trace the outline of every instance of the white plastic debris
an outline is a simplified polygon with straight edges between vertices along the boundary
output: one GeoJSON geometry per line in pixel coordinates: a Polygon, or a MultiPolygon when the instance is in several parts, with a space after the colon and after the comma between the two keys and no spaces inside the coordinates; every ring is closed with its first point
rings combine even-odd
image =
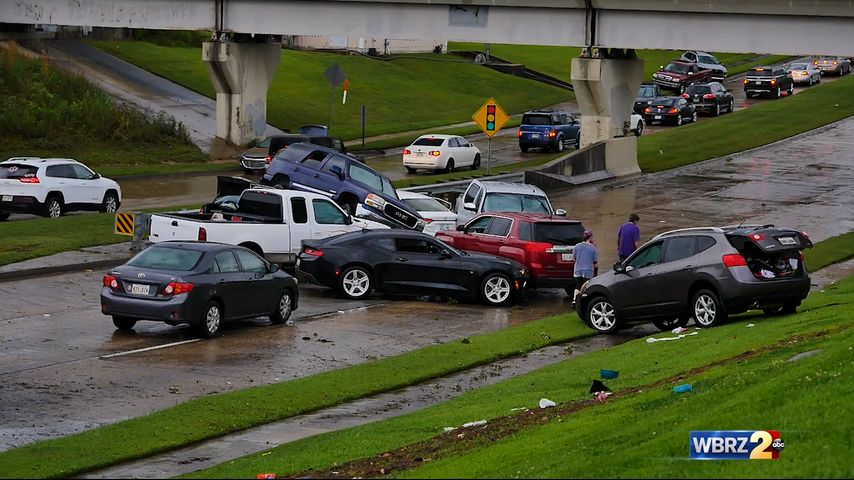
{"type": "Polygon", "coordinates": [[[672,330],[672,333],[676,334],[680,334],[690,330],[684,327],[677,327],[672,330]]]}
{"type": "Polygon", "coordinates": [[[755,326],[755,324],[751,324],[753,323],[749,324],[748,323],[747,328],[751,328],[755,326]]]}
{"type": "Polygon", "coordinates": [[[529,409],[525,407],[517,407],[515,408],[511,408],[511,411],[526,411],[529,409]]]}
{"type": "Polygon", "coordinates": [[[774,273],[768,270],[764,269],[763,269],[761,270],[760,271],[760,275],[764,278],[775,278],[775,277],[774,273]]]}
{"type": "Polygon", "coordinates": [[[689,336],[697,335],[699,332],[695,331],[687,334],[682,334],[675,337],[662,337],[658,338],[650,337],[646,339],[646,343],[652,343],[662,341],[668,341],[677,340],[689,336]]]}
{"type": "Polygon", "coordinates": [[[458,428],[455,427],[444,427],[444,431],[445,433],[449,432],[454,431],[458,428]]]}
{"type": "Polygon", "coordinates": [[[480,421],[475,421],[466,423],[462,425],[463,428],[467,428],[476,426],[485,425],[487,422],[487,420],[478,420],[480,421]]]}
{"type": "Polygon", "coordinates": [[[546,408],[553,407],[557,406],[555,402],[545,398],[541,398],[539,402],[539,407],[542,408],[546,408]]]}

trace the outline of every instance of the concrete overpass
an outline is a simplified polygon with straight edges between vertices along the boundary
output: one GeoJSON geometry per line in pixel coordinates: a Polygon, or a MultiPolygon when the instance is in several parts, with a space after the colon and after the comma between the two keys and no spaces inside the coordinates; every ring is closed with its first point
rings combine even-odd
{"type": "Polygon", "coordinates": [[[797,55],[826,54],[854,56],[854,3],[850,0],[353,0],[13,0],[0,1],[0,23],[41,24],[162,29],[207,30],[215,32],[215,40],[204,44],[203,56],[218,93],[218,136],[240,145],[262,134],[257,127],[266,124],[266,92],[281,59],[276,44],[257,41],[267,35],[337,35],[376,37],[431,38],[478,42],[589,47],[584,58],[572,59],[572,79],[582,112],[583,144],[613,140],[614,157],[635,157],[634,138],[613,139],[626,133],[631,105],[642,75],[643,63],[632,54],[634,49],[692,49],[733,52],[754,52],[797,55]],[[255,34],[255,39],[232,34],[255,34]]]}

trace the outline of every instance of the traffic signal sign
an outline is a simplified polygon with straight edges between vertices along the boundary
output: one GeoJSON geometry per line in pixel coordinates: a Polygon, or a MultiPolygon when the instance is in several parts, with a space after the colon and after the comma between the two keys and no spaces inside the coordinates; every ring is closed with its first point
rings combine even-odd
{"type": "Polygon", "coordinates": [[[491,137],[498,132],[501,128],[509,119],[505,112],[501,108],[494,100],[490,98],[473,116],[474,121],[479,125],[485,134],[491,137]]]}
{"type": "Polygon", "coordinates": [[[496,115],[495,114],[496,108],[494,104],[490,105],[487,105],[486,129],[490,131],[495,131],[495,119],[496,115]]]}

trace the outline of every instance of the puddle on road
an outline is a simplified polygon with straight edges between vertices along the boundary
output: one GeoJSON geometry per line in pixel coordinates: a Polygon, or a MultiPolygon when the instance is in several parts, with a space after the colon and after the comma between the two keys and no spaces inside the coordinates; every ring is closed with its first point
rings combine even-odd
{"type": "MultiPolygon", "coordinates": [[[[252,429],[226,437],[209,441],[198,445],[90,473],[79,478],[167,478],[211,467],[239,457],[266,450],[278,445],[327,432],[340,430],[398,416],[415,411],[458,397],[471,390],[501,382],[568,359],[630,341],[650,333],[650,328],[641,327],[622,331],[621,335],[600,335],[536,350],[525,356],[509,358],[402,389],[370,397],[252,429]]],[[[537,408],[537,402],[544,393],[533,393],[525,408],[537,408]]],[[[445,425],[437,425],[436,429],[439,433],[445,425]]],[[[511,407],[519,407],[523,405],[508,405],[508,415],[511,407]]],[[[599,372],[590,372],[594,378],[599,372]]]]}

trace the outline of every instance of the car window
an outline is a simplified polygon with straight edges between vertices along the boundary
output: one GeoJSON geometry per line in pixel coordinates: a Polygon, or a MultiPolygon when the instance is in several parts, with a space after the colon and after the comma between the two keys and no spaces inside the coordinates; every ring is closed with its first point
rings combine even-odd
{"type": "Polygon", "coordinates": [[[307,155],[300,163],[315,169],[320,169],[321,165],[327,156],[326,152],[321,151],[317,150],[319,151],[314,151],[307,155]]]}
{"type": "Polygon", "coordinates": [[[432,198],[409,198],[402,201],[417,211],[422,212],[445,212],[449,210],[438,201],[432,198]]]}
{"type": "Polygon", "coordinates": [[[692,61],[696,60],[697,56],[693,53],[689,52],[684,55],[685,58],[692,61]]]}
{"type": "Polygon", "coordinates": [[[548,204],[546,198],[540,196],[516,194],[492,192],[487,194],[483,210],[493,212],[519,212],[542,213],[550,213],[548,204]]]}
{"type": "Polygon", "coordinates": [[[219,272],[228,273],[239,272],[240,268],[234,255],[231,250],[218,253],[215,258],[215,262],[219,269],[219,272]]]}
{"type": "Polygon", "coordinates": [[[269,148],[271,141],[271,137],[267,137],[260,142],[256,145],[256,146],[260,148],[269,148]]]}
{"type": "Polygon", "coordinates": [[[491,235],[495,235],[504,237],[508,235],[512,224],[512,220],[506,218],[500,217],[494,217],[493,221],[488,227],[485,233],[491,235]]]}
{"type": "Polygon", "coordinates": [[[696,237],[691,236],[689,237],[682,237],[667,239],[663,261],[664,263],[676,261],[691,257],[697,253],[697,244],[696,237]]]}
{"type": "Polygon", "coordinates": [[[713,57],[707,56],[699,56],[699,61],[702,63],[713,64],[717,64],[718,62],[713,57]]]}
{"type": "Polygon", "coordinates": [[[331,173],[332,166],[338,166],[343,174],[346,169],[346,161],[338,156],[331,156],[326,162],[323,166],[322,171],[326,172],[331,173]]]}
{"type": "Polygon", "coordinates": [[[11,164],[4,165],[0,165],[0,179],[15,179],[29,177],[34,177],[37,175],[38,167],[29,165],[11,164]]]}
{"type": "Polygon", "coordinates": [[[466,229],[466,233],[485,233],[487,228],[489,224],[493,218],[492,216],[483,216],[472,222],[468,225],[466,229]]]}
{"type": "Polygon", "coordinates": [[[524,114],[523,118],[521,123],[527,125],[550,125],[550,119],[549,115],[543,114],[524,114]]]}
{"type": "Polygon", "coordinates": [[[634,255],[627,265],[635,268],[636,269],[659,264],[661,260],[662,241],[646,246],[634,255]]]}
{"type": "Polygon", "coordinates": [[[440,138],[431,138],[420,138],[414,141],[411,145],[418,146],[440,146],[444,143],[444,139],[440,138]]]}
{"type": "Polygon", "coordinates": [[[689,69],[687,65],[679,63],[670,63],[665,66],[664,70],[668,71],[672,71],[682,73],[687,73],[689,69]]]}
{"type": "Polygon", "coordinates": [[[87,168],[81,165],[71,165],[71,167],[74,172],[75,178],[82,180],[87,180],[94,179],[94,173],[87,168]]]}
{"type": "Polygon", "coordinates": [[[74,178],[75,174],[73,170],[70,165],[65,164],[61,165],[56,165],[48,166],[46,170],[46,176],[54,178],[74,178]]]}
{"type": "Polygon", "coordinates": [[[790,70],[806,70],[808,67],[808,65],[804,63],[794,63],[789,66],[790,70]]]}
{"type": "Polygon", "coordinates": [[[461,141],[457,138],[452,138],[448,140],[450,148],[451,147],[460,147],[463,145],[459,142],[461,141]]]}
{"type": "Polygon", "coordinates": [[[648,85],[646,86],[641,86],[639,91],[639,95],[637,96],[648,98],[654,98],[656,95],[656,90],[654,86],[648,85]]]}
{"type": "Polygon", "coordinates": [[[692,85],[687,88],[686,92],[688,95],[703,94],[708,93],[712,91],[712,85],[692,85]]]}
{"type": "Polygon", "coordinates": [[[265,274],[268,272],[268,268],[265,262],[254,253],[250,251],[241,249],[237,249],[235,252],[244,272],[259,273],[265,274]]]}
{"type": "Polygon", "coordinates": [[[316,222],[320,224],[347,224],[347,216],[341,211],[330,201],[319,199],[313,199],[312,202],[316,222]]]}
{"type": "Polygon", "coordinates": [[[153,246],[140,253],[126,263],[131,266],[154,269],[184,271],[189,271],[193,269],[204,253],[199,251],[177,248],[153,246]]]}
{"type": "Polygon", "coordinates": [[[393,185],[389,179],[385,177],[381,177],[382,185],[382,192],[387,195],[395,199],[400,199],[393,185]]]}
{"type": "Polygon", "coordinates": [[[438,245],[426,239],[414,238],[395,238],[396,250],[400,252],[418,253],[425,254],[438,254],[443,250],[438,245]]]}
{"type": "Polygon", "coordinates": [[[480,192],[480,187],[473,183],[466,193],[464,199],[464,203],[475,203],[475,198],[480,192]]]}
{"type": "Polygon", "coordinates": [[[529,237],[524,239],[539,242],[551,243],[558,245],[575,245],[583,240],[584,226],[579,223],[557,222],[542,222],[536,223],[525,233],[529,237]]]}
{"type": "Polygon", "coordinates": [[[710,248],[716,244],[716,241],[712,237],[704,236],[700,236],[698,239],[699,246],[698,248],[698,252],[704,251],[710,248]]]}
{"type": "Polygon", "coordinates": [[[395,250],[395,245],[394,240],[389,238],[379,238],[372,241],[373,245],[374,245],[385,250],[395,250]]]}
{"type": "Polygon", "coordinates": [[[552,117],[552,121],[553,125],[561,125],[562,123],[559,115],[555,114],[553,114],[552,117]]]}
{"type": "Polygon", "coordinates": [[[457,140],[460,147],[465,147],[463,148],[471,147],[471,144],[465,139],[461,137],[457,137],[457,140]]]}
{"type": "Polygon", "coordinates": [[[245,191],[240,198],[238,205],[238,211],[242,213],[282,219],[282,210],[281,197],[277,195],[270,195],[263,191],[245,191]]]}
{"type": "Polygon", "coordinates": [[[383,191],[382,179],[379,175],[361,166],[355,162],[351,162],[349,169],[349,176],[350,178],[363,184],[376,191],[383,191]]]}
{"type": "Polygon", "coordinates": [[[291,207],[293,222],[297,224],[304,224],[308,222],[308,217],[305,199],[300,197],[296,198],[292,198],[290,202],[291,202],[291,207]]]}
{"type": "Polygon", "coordinates": [[[560,114],[560,120],[562,124],[568,124],[569,122],[569,118],[567,114],[560,114]]]}

